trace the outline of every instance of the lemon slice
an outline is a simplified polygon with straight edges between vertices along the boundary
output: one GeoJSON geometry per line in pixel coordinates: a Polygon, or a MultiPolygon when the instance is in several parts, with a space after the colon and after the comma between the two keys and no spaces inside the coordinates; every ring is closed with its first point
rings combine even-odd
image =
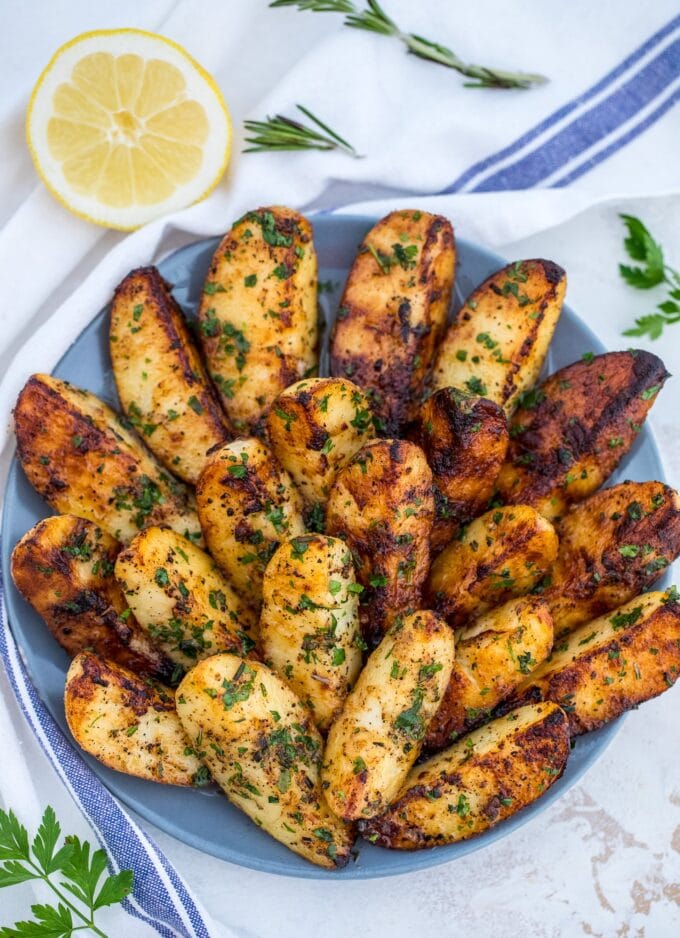
{"type": "Polygon", "coordinates": [[[93,31],[78,36],[57,50],[33,89],[27,113],[27,141],[38,173],[55,197],[77,215],[107,227],[129,230],[202,199],[216,186],[228,163],[232,132],[229,112],[214,80],[177,44],[161,36],[135,29],[93,31]]]}

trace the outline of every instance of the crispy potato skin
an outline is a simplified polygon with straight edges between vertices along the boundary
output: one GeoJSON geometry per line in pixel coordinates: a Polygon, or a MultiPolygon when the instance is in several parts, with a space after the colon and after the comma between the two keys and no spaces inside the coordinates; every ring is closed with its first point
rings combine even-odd
{"type": "Polygon", "coordinates": [[[485,831],[506,819],[537,799],[561,776],[569,755],[569,725],[565,713],[554,703],[546,702],[519,708],[475,731],[449,748],[411,769],[397,797],[384,814],[373,819],[359,822],[359,829],[366,839],[383,847],[405,850],[421,849],[466,840],[485,831]]]}
{"type": "Polygon", "coordinates": [[[507,460],[497,480],[498,491],[506,503],[533,505],[551,520],[564,515],[568,506],[588,496],[604,483],[630,448],[659,389],[663,386],[668,374],[661,360],[651,353],[641,350],[629,352],[609,352],[591,359],[579,361],[559,370],[526,396],[513,417],[510,430],[511,440],[507,460]]]}
{"type": "Polygon", "coordinates": [[[82,652],[72,662],[67,674],[64,698],[66,716],[69,728],[79,746],[111,769],[151,781],[174,785],[189,786],[206,782],[203,767],[190,747],[176,713],[173,690],[144,680],[129,670],[89,652],[82,652]]]}
{"type": "Polygon", "coordinates": [[[216,562],[246,604],[256,611],[260,609],[264,571],[275,549],[282,540],[305,533],[302,500],[287,472],[280,467],[267,445],[255,438],[236,440],[222,447],[211,455],[200,477],[196,492],[200,522],[209,549],[216,562]]]}
{"type": "Polygon", "coordinates": [[[427,585],[427,593],[433,608],[455,627],[463,626],[472,616],[481,614],[511,598],[529,593],[548,572],[557,554],[558,540],[552,524],[530,506],[518,505],[489,511],[472,521],[459,538],[441,553],[432,564],[427,585]]]}
{"type": "Polygon", "coordinates": [[[509,414],[514,410],[520,394],[534,384],[538,377],[560,314],[566,288],[566,273],[556,264],[543,258],[514,262],[492,275],[474,291],[458,313],[439,347],[433,375],[434,388],[455,387],[476,393],[497,403],[509,414]]]}
{"type": "Polygon", "coordinates": [[[316,725],[325,730],[342,705],[362,666],[357,593],[352,591],[356,584],[351,556],[346,544],[338,539],[310,533],[286,542],[276,550],[266,569],[263,584],[263,604],[260,622],[260,640],[265,662],[288,684],[313,713],[316,725]]]}
{"type": "Polygon", "coordinates": [[[275,206],[246,213],[227,233],[215,252],[207,278],[199,310],[200,335],[211,376],[219,390],[223,406],[238,432],[257,432],[272,401],[289,385],[314,372],[317,365],[317,262],[310,223],[303,216],[289,208],[275,206]]]}
{"type": "Polygon", "coordinates": [[[110,324],[110,352],[118,394],[124,412],[159,461],[184,481],[195,484],[205,461],[207,451],[230,438],[228,423],[196,349],[180,309],[169,288],[154,266],[133,270],[116,288],[112,304],[110,324]]]}
{"type": "Polygon", "coordinates": [[[94,395],[49,375],[37,374],[30,377],[19,396],[14,413],[18,455],[27,478],[42,497],[58,512],[74,514],[94,522],[124,545],[142,528],[155,524],[165,524],[202,542],[193,496],[182,484],[170,478],[138,439],[125,428],[121,417],[94,395]]]}
{"type": "Polygon", "coordinates": [[[409,437],[423,449],[433,474],[436,513],[431,536],[431,547],[436,553],[449,543],[463,524],[482,513],[491,499],[496,479],[507,453],[509,439],[506,417],[501,407],[494,402],[466,394],[454,388],[440,388],[421,405],[409,437]]]}
{"type": "Polygon", "coordinates": [[[115,576],[138,622],[171,660],[185,669],[193,666],[197,660],[221,652],[245,655],[256,645],[256,620],[252,612],[239,598],[210,556],[185,538],[168,528],[148,528],[136,536],[127,548],[118,555],[115,566],[115,576]]]}
{"type": "Polygon", "coordinates": [[[436,348],[446,326],[455,272],[455,244],[452,226],[444,217],[419,211],[405,210],[391,213],[376,224],[367,234],[352,265],[342,298],[331,341],[331,372],[334,376],[350,378],[370,394],[377,415],[383,423],[387,434],[396,436],[401,425],[414,417],[429,376],[436,348]]]}
{"type": "Polygon", "coordinates": [[[462,629],[456,634],[456,655],[449,683],[441,703],[429,727],[425,741],[425,748],[431,750],[442,749],[464,733],[488,718],[494,707],[524,681],[526,676],[549,656],[553,643],[553,624],[547,604],[540,597],[530,596],[517,600],[513,600],[478,618],[473,625],[462,629]]]}
{"type": "Polygon", "coordinates": [[[371,646],[376,645],[398,613],[415,610],[421,606],[421,589],[429,568],[429,539],[434,513],[431,473],[422,450],[413,443],[393,440],[375,440],[363,447],[337,475],[330,494],[327,509],[326,532],[347,542],[353,555],[359,583],[364,587],[360,612],[364,636],[371,646]]]}
{"type": "Polygon", "coordinates": [[[408,772],[420,753],[428,724],[436,711],[449,680],[454,659],[454,635],[445,622],[430,612],[423,611],[398,619],[369,658],[339,716],[330,727],[321,773],[326,800],[334,813],[347,820],[372,817],[384,811],[399,790],[408,772]]]}
{"type": "Polygon", "coordinates": [[[113,576],[114,563],[121,546],[92,522],[70,515],[55,515],[38,522],[16,545],[12,554],[11,574],[17,589],[44,620],[53,636],[71,657],[87,648],[108,659],[137,673],[170,681],[174,663],[152,642],[130,613],[127,602],[113,576]]]}
{"type": "Polygon", "coordinates": [[[354,454],[374,436],[374,421],[370,403],[359,387],[350,381],[336,378],[313,378],[303,380],[288,388],[275,400],[267,416],[267,436],[274,455],[292,478],[308,506],[325,505],[331,485],[338,470],[348,463],[354,454]]]}
{"type": "Polygon", "coordinates": [[[324,743],[309,713],[289,687],[264,665],[254,661],[242,662],[230,655],[217,655],[198,663],[183,680],[177,692],[177,706],[179,717],[190,740],[198,740],[202,758],[229,799],[234,804],[277,840],[312,863],[330,869],[346,865],[354,838],[352,830],[331,813],[323,797],[318,775],[324,743]]]}
{"type": "Polygon", "coordinates": [[[550,606],[556,637],[623,604],[651,587],[680,553],[680,495],[662,482],[627,482],[599,491],[571,509],[557,527],[560,548],[551,573],[551,584],[541,593],[550,606]]]}
{"type": "Polygon", "coordinates": [[[568,714],[571,735],[579,735],[594,730],[641,703],[662,693],[674,684],[680,674],[680,605],[668,593],[650,592],[638,597],[611,613],[583,625],[558,641],[552,654],[500,708],[511,707],[528,702],[551,699],[558,702],[568,714]]]}

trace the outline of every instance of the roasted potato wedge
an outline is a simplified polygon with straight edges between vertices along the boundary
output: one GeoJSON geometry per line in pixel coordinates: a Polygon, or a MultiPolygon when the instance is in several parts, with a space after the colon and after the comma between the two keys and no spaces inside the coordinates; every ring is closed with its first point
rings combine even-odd
{"type": "Polygon", "coordinates": [[[219,390],[223,405],[235,428],[240,431],[253,432],[260,429],[262,419],[272,402],[285,387],[315,372],[317,364],[317,262],[310,224],[303,216],[289,208],[275,206],[249,212],[237,221],[221,242],[214,254],[202,295],[199,312],[200,334],[210,373],[219,390]]]}
{"type": "Polygon", "coordinates": [[[553,262],[541,259],[533,259],[511,263],[485,280],[470,296],[461,308],[439,347],[433,375],[434,388],[455,387],[481,396],[497,403],[509,414],[514,410],[520,394],[534,385],[538,377],[560,314],[566,288],[566,275],[563,269],[553,262]]]}
{"type": "Polygon", "coordinates": [[[260,622],[260,641],[265,662],[286,681],[313,713],[316,724],[325,730],[339,709],[361,670],[363,642],[360,631],[357,588],[351,556],[347,545],[341,540],[317,534],[308,534],[284,542],[275,552],[266,569],[263,584],[263,604],[260,622]]]}
{"type": "Polygon", "coordinates": [[[552,654],[501,707],[505,708],[539,700],[557,701],[568,715],[571,735],[578,735],[594,730],[628,710],[662,693],[674,684],[680,675],[680,596],[674,588],[664,593],[659,591],[643,594],[618,609],[579,627],[557,642],[552,654]]]}
{"type": "Polygon", "coordinates": [[[278,841],[311,862],[329,869],[343,866],[348,862],[354,837],[351,829],[333,815],[324,800],[319,780],[323,741],[308,712],[288,686],[264,665],[254,661],[240,661],[232,655],[217,655],[199,662],[182,681],[177,693],[177,711],[189,740],[201,740],[202,757],[229,800],[278,841]]]}
{"type": "Polygon", "coordinates": [[[197,660],[222,652],[245,656],[256,644],[256,617],[238,596],[207,553],[168,528],[148,528],[136,536],[118,556],[115,566],[115,576],[138,622],[171,660],[185,669],[193,666],[197,660]]]}
{"type": "Polygon", "coordinates": [[[338,312],[331,342],[331,374],[337,377],[350,378],[368,392],[387,434],[397,435],[401,425],[414,418],[429,376],[436,348],[446,326],[455,272],[455,246],[452,225],[444,217],[419,211],[405,210],[391,213],[376,224],[366,235],[350,271],[338,312]]]}
{"type": "Polygon", "coordinates": [[[423,449],[433,474],[436,513],[431,536],[432,550],[437,552],[449,543],[462,525],[482,513],[487,506],[494,491],[495,480],[506,456],[509,440],[506,416],[497,403],[464,393],[454,388],[442,388],[429,397],[420,408],[409,437],[423,449]]]}
{"type": "Polygon", "coordinates": [[[202,539],[193,497],[187,488],[167,475],[139,440],[125,428],[124,420],[94,395],[49,375],[37,374],[30,377],[19,396],[14,413],[18,455],[27,478],[42,497],[58,512],[74,514],[94,522],[120,542],[126,543],[145,526],[164,524],[202,544],[202,539]]]}
{"type": "Polygon", "coordinates": [[[668,375],[660,359],[648,351],[633,350],[624,352],[611,352],[595,357],[591,355],[560,370],[524,396],[511,422],[508,458],[498,477],[497,488],[505,503],[533,505],[551,520],[563,516],[569,504],[582,500],[604,483],[630,448],[657,394],[668,375]]]}
{"type": "Polygon", "coordinates": [[[288,538],[305,533],[302,499],[287,473],[281,468],[266,445],[254,437],[228,443],[211,455],[200,477],[196,492],[200,521],[209,550],[217,563],[244,601],[253,609],[259,611],[261,599],[264,570],[278,544],[288,538]]]}
{"type": "Polygon", "coordinates": [[[553,626],[548,606],[540,597],[531,596],[520,599],[515,599],[479,617],[473,624],[458,631],[456,635],[456,655],[449,683],[437,713],[429,725],[424,748],[432,750],[442,749],[470,729],[488,719],[494,707],[524,681],[526,676],[549,656],[553,642],[553,626]]]}
{"type": "Polygon", "coordinates": [[[535,384],[539,375],[561,312],[567,284],[566,272],[552,262],[539,258],[510,264],[488,277],[465,301],[439,347],[433,378],[434,388],[452,387],[478,394],[498,404],[510,415],[514,409],[519,395],[535,384]]]}
{"type": "Polygon", "coordinates": [[[121,546],[92,522],[72,515],[55,515],[38,522],[17,544],[12,552],[11,574],[17,589],[44,620],[52,635],[71,657],[88,648],[98,655],[138,673],[170,681],[174,670],[173,662],[147,635],[136,621],[113,575],[115,560],[121,546]]]}
{"type": "Polygon", "coordinates": [[[321,770],[322,783],[327,802],[335,814],[347,820],[372,817],[384,811],[399,790],[408,772],[420,753],[428,724],[436,712],[449,680],[454,660],[454,635],[445,622],[429,611],[412,613],[398,619],[369,658],[339,716],[330,727],[321,770]]]}
{"type": "Polygon", "coordinates": [[[471,617],[479,615],[511,598],[524,595],[536,587],[548,573],[557,554],[558,540],[552,524],[530,506],[519,505],[488,511],[469,524],[458,538],[438,556],[432,565],[427,585],[427,592],[435,610],[456,627],[464,625],[471,617]]]}
{"type": "Polygon", "coordinates": [[[326,530],[328,534],[342,538],[350,546],[357,570],[357,579],[364,588],[360,613],[365,638],[372,646],[378,642],[397,614],[421,607],[421,587],[427,575],[429,563],[429,539],[434,513],[431,472],[421,449],[409,441],[375,440],[363,447],[337,475],[328,500],[326,530]]]}
{"type": "Polygon", "coordinates": [[[207,450],[226,441],[230,436],[228,424],[192,339],[180,309],[168,286],[154,266],[132,270],[116,288],[112,303],[110,325],[110,348],[112,365],[120,402],[125,415],[160,462],[184,481],[195,484],[206,459],[207,450]]]}
{"type": "Polygon", "coordinates": [[[595,493],[569,511],[557,527],[559,542],[558,554],[550,576],[550,584],[541,592],[551,609],[556,637],[621,605],[651,587],[680,553],[680,495],[662,482],[626,482],[595,493]]]}
{"type": "Polygon", "coordinates": [[[66,717],[70,731],[81,748],[111,769],[148,780],[167,784],[187,786],[205,784],[210,777],[188,743],[175,709],[174,691],[141,678],[129,670],[89,652],[82,652],[73,660],[67,673],[64,700],[66,717]]]}
{"type": "Polygon", "coordinates": [[[570,752],[569,725],[565,713],[555,703],[548,702],[521,707],[475,731],[449,748],[412,768],[395,800],[381,816],[358,822],[361,833],[370,842],[393,849],[414,850],[462,841],[480,834],[516,813],[542,795],[562,774],[570,752]]]}
{"type": "Polygon", "coordinates": [[[275,400],[267,416],[267,436],[274,455],[292,478],[308,506],[325,505],[331,485],[337,472],[350,461],[353,455],[375,435],[372,411],[368,399],[360,389],[350,381],[333,378],[305,379],[288,388],[275,400]]]}

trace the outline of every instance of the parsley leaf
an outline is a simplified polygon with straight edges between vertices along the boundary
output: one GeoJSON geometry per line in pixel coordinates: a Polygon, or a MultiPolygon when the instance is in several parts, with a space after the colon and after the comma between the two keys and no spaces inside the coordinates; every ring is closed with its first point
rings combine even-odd
{"type": "Polygon", "coordinates": [[[668,290],[668,297],[662,302],[658,304],[655,311],[636,318],[634,327],[624,331],[624,335],[648,338],[654,340],[660,337],[665,326],[680,322],[680,273],[664,263],[663,247],[656,242],[646,227],[639,219],[629,215],[620,215],[628,231],[628,236],[624,241],[624,245],[630,258],[641,263],[634,266],[619,264],[619,271],[623,279],[631,286],[637,289],[648,290],[665,283],[668,290]]]}

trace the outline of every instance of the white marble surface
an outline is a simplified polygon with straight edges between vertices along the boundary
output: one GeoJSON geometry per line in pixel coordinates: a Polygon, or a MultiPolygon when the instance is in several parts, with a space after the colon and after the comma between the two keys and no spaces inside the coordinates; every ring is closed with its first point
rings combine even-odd
{"type": "MultiPolygon", "coordinates": [[[[158,831],[154,831],[163,848],[185,874],[215,918],[227,922],[242,935],[263,938],[304,938],[322,933],[328,938],[343,938],[357,928],[367,938],[445,935],[449,938],[561,938],[583,935],[604,938],[678,938],[680,928],[680,685],[629,716],[609,749],[576,787],[552,807],[510,837],[461,860],[418,873],[385,880],[340,883],[294,880],[240,869],[191,850],[158,831]]],[[[643,294],[626,287],[617,275],[622,239],[619,210],[640,215],[668,248],[668,261],[680,267],[680,196],[666,199],[625,201],[595,207],[559,227],[498,249],[508,258],[541,255],[554,259],[568,269],[568,301],[585,320],[597,320],[594,327],[609,348],[628,347],[631,343],[620,331],[651,305],[657,293],[643,294]]],[[[656,404],[652,419],[670,483],[680,484],[680,324],[659,342],[647,344],[676,372],[656,404]]]]}

